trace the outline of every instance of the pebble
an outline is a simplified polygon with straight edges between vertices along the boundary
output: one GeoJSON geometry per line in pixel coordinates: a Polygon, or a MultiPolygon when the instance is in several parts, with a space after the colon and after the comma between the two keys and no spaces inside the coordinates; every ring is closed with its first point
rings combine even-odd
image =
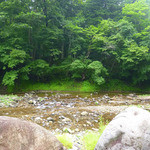
{"type": "Polygon", "coordinates": [[[76,130],[75,128],[75,132],[79,132],[79,131],[78,127],[76,130]]]}
{"type": "Polygon", "coordinates": [[[63,116],[59,116],[59,119],[65,119],[65,117],[63,116]]]}
{"type": "Polygon", "coordinates": [[[28,103],[30,104],[34,104],[36,103],[32,100],[29,100],[28,103]]]}
{"type": "Polygon", "coordinates": [[[53,123],[54,119],[50,117],[49,117],[47,119],[48,122],[52,121],[53,123]]]}
{"type": "Polygon", "coordinates": [[[38,124],[41,124],[42,122],[43,121],[41,117],[37,117],[33,120],[38,124]]]}
{"type": "Polygon", "coordinates": [[[88,123],[91,127],[92,123],[88,121],[87,121],[87,125],[88,123]]]}
{"type": "Polygon", "coordinates": [[[84,111],[80,114],[83,116],[89,115],[88,114],[88,112],[84,111]]]}
{"type": "Polygon", "coordinates": [[[61,121],[64,122],[70,122],[72,120],[68,118],[65,118],[61,121]]]}

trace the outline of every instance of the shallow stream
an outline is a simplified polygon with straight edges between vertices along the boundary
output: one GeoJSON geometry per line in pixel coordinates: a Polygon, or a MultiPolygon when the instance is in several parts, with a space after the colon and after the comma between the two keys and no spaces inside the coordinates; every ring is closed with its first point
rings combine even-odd
{"type": "Polygon", "coordinates": [[[8,116],[20,118],[34,122],[52,131],[62,132],[67,129],[70,133],[77,132],[85,130],[99,130],[99,122],[101,118],[104,118],[104,122],[108,122],[118,113],[126,108],[131,105],[140,105],[144,107],[149,107],[149,100],[147,99],[143,101],[135,94],[130,94],[126,93],[122,94],[116,93],[91,93],[63,92],[58,92],[40,91],[22,94],[17,95],[21,97],[16,103],[12,104],[8,107],[0,107],[0,116],[8,116]]]}

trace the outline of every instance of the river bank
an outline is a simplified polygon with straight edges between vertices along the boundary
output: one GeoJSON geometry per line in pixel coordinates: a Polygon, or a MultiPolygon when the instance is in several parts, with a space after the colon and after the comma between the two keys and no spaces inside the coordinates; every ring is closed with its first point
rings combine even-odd
{"type": "Polygon", "coordinates": [[[72,135],[73,140],[75,145],[82,146],[81,141],[79,145],[75,142],[81,139],[88,129],[94,132],[98,132],[101,127],[100,123],[103,117],[103,124],[107,123],[113,119],[113,117],[126,108],[134,105],[149,110],[150,108],[149,101],[150,103],[150,97],[146,95],[147,96],[141,96],[134,94],[127,94],[123,93],[123,94],[110,93],[106,94],[102,93],[98,93],[66,92],[57,92],[47,91],[40,93],[37,91],[33,91],[29,93],[20,94],[16,95],[0,95],[0,108],[1,106],[0,113],[1,116],[8,116],[20,118],[26,120],[31,121],[40,125],[54,133],[55,135],[67,133],[72,135]]]}
{"type": "Polygon", "coordinates": [[[1,85],[0,89],[0,93],[6,93],[4,94],[11,93],[21,93],[33,91],[42,91],[40,90],[47,91],[56,91],[73,92],[71,91],[78,92],[113,92],[117,93],[121,92],[125,92],[134,93],[132,92],[139,93],[149,93],[149,86],[137,86],[121,81],[122,80],[112,79],[114,80],[110,80],[105,83],[101,85],[98,85],[88,81],[76,82],[78,81],[68,80],[57,80],[45,83],[30,81],[19,82],[13,86],[9,87],[5,87],[1,85]]]}

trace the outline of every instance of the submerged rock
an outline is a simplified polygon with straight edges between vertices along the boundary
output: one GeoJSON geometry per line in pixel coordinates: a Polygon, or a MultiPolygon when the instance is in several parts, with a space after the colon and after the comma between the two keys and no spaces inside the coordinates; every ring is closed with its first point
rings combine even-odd
{"type": "Polygon", "coordinates": [[[95,150],[140,150],[149,150],[150,148],[150,114],[148,111],[135,107],[129,107],[114,118],[108,125],[101,136],[95,148],[95,150]]]}

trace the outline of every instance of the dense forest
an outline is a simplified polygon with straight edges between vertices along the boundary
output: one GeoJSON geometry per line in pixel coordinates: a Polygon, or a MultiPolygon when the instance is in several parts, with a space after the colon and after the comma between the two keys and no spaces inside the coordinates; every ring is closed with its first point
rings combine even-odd
{"type": "Polygon", "coordinates": [[[0,0],[0,83],[6,86],[11,86],[19,82],[27,80],[33,80],[37,82],[49,82],[56,79],[62,80],[87,81],[100,85],[111,79],[117,79],[135,84],[135,85],[150,81],[150,1],[148,0],[0,0]]]}

